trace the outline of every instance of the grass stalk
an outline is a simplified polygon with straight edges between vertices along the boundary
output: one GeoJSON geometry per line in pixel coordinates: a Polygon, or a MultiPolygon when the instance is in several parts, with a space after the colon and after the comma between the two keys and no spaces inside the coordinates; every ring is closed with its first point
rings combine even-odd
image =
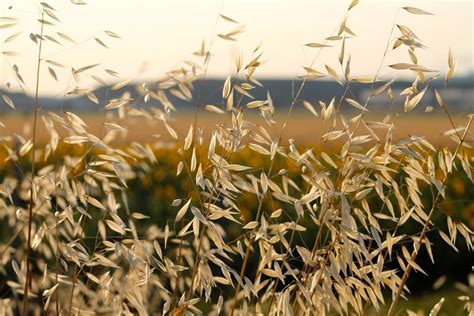
{"type": "Polygon", "coordinates": [[[35,95],[34,113],[33,122],[31,157],[31,183],[29,203],[28,220],[26,263],[26,277],[24,289],[24,293],[22,315],[25,316],[28,314],[28,297],[31,286],[32,273],[30,269],[31,261],[31,237],[32,229],[35,188],[34,183],[36,168],[36,141],[37,119],[39,108],[39,87],[40,79],[41,59],[44,28],[44,24],[43,20],[44,16],[44,10],[41,13],[41,26],[37,60],[36,76],[35,95]]]}

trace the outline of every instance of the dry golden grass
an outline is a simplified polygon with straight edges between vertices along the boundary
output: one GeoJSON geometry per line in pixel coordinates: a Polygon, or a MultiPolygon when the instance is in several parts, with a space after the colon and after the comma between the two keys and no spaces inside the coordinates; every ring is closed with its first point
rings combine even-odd
{"type": "MultiPolygon", "coordinates": [[[[431,246],[437,241],[429,233],[435,233],[455,251],[461,246],[472,252],[474,231],[451,214],[445,213],[446,225],[440,225],[434,216],[447,194],[447,186],[456,170],[473,181],[472,156],[467,148],[474,146],[474,138],[470,130],[474,117],[452,117],[443,103],[444,91],[432,91],[431,82],[438,72],[419,64],[415,51],[424,46],[412,30],[394,22],[384,56],[398,47],[407,49],[411,61],[388,65],[383,58],[376,74],[368,79],[350,75],[350,55],[346,50],[345,39],[355,37],[348,20],[349,12],[359,1],[353,0],[335,31],[323,43],[306,44],[310,50],[339,46],[338,66],[325,64],[327,74],[346,88],[344,94],[315,106],[299,99],[306,81],[324,75],[312,67],[320,53],[315,54],[287,109],[275,109],[270,93],[263,101],[252,97],[253,89],[264,89],[253,75],[266,58],[258,46],[249,58],[237,57],[236,72],[228,75],[222,90],[222,108],[208,104],[201,108],[222,114],[176,114],[168,97],[172,95],[193,105],[201,104],[200,92],[191,83],[206,76],[214,40],[205,41],[194,57],[157,80],[157,88],[141,85],[144,103],[156,98],[164,108],[136,109],[128,92],[116,99],[100,100],[79,80],[99,63],[71,70],[74,81],[66,95],[85,95],[102,106],[104,116],[79,116],[73,113],[43,113],[39,101],[43,44],[60,43],[50,35],[59,20],[50,4],[40,3],[40,26],[28,36],[37,46],[34,116],[3,117],[0,144],[6,153],[4,161],[13,163],[0,182],[0,216],[4,238],[0,244],[0,315],[29,314],[84,315],[188,315],[206,313],[233,315],[285,315],[366,314],[370,306],[378,311],[391,300],[388,316],[398,314],[398,304],[412,272],[424,272],[417,260],[418,254],[425,251],[435,263],[431,246]],[[166,216],[166,224],[146,221],[153,207],[136,209],[128,200],[130,185],[152,175],[158,160],[148,141],[172,142],[171,153],[178,162],[173,174],[186,178],[187,188],[173,200],[159,202],[176,210],[176,215],[166,216]],[[405,113],[412,111],[429,88],[446,116],[401,114],[387,117],[370,114],[370,98],[384,92],[393,100],[392,80],[378,87],[382,66],[413,72],[413,85],[403,91],[405,113]],[[349,85],[354,81],[370,84],[370,95],[365,101],[348,98],[349,85]],[[245,148],[260,157],[256,164],[236,159],[245,148]],[[61,143],[82,146],[81,152],[59,150],[61,143]],[[250,196],[251,217],[245,217],[241,205],[250,196]],[[354,107],[354,113],[340,113],[342,101],[354,107]],[[20,159],[30,159],[30,166],[22,166],[20,159]],[[313,147],[303,151],[295,142],[313,147]],[[392,299],[383,298],[386,291],[392,292],[392,299]]],[[[215,34],[215,40],[234,41],[244,28],[231,18],[220,16],[231,30],[215,34]]],[[[118,41],[119,36],[107,30],[91,40],[106,49],[105,35],[118,41]]],[[[1,30],[16,26],[15,17],[0,17],[1,30]]],[[[458,297],[467,312],[473,313],[472,296],[458,297]]],[[[450,52],[446,80],[447,85],[456,64],[450,52]]],[[[427,11],[411,7],[403,7],[408,14],[429,15],[427,11]]],[[[2,54],[8,58],[17,56],[12,43],[2,54]]],[[[443,297],[433,308],[429,316],[436,316],[444,301],[443,297]]],[[[14,65],[11,70],[22,83],[18,67],[14,65]]],[[[110,88],[118,91],[129,82],[125,81],[110,88]]],[[[56,62],[45,60],[52,67],[63,67],[56,62]]],[[[11,108],[15,106],[8,97],[2,97],[11,108]]],[[[70,38],[56,31],[62,41],[70,38]]],[[[11,42],[16,35],[10,35],[4,42],[11,42]]],[[[54,68],[48,73],[56,78],[54,68]]]]}

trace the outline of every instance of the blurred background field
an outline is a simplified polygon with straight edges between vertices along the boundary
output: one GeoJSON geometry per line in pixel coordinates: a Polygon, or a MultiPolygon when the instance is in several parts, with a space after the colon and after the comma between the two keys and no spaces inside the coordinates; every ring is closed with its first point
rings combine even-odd
{"type": "MultiPolygon", "coordinates": [[[[91,133],[95,135],[104,134],[104,122],[120,123],[128,131],[119,133],[114,141],[123,143],[135,141],[141,143],[170,142],[174,141],[162,123],[138,117],[130,117],[122,122],[115,117],[109,119],[107,114],[85,114],[80,116],[88,126],[91,133]]],[[[390,114],[390,118],[394,119],[395,127],[393,136],[395,140],[412,136],[423,136],[434,145],[453,145],[452,141],[444,133],[451,128],[450,123],[442,113],[408,114],[390,114]]],[[[294,112],[289,119],[287,128],[285,132],[285,138],[292,138],[300,145],[314,147],[323,146],[321,136],[331,130],[332,122],[324,122],[320,117],[315,117],[308,111],[301,109],[294,112]]],[[[0,137],[8,135],[18,134],[26,138],[31,135],[32,117],[28,115],[9,114],[2,117],[1,121],[6,126],[0,129],[0,137]]],[[[204,137],[208,139],[213,128],[222,123],[229,123],[229,117],[219,115],[201,110],[198,117],[197,126],[202,128],[204,137]]],[[[180,138],[185,137],[189,127],[194,123],[194,112],[189,110],[174,113],[169,121],[171,126],[175,129],[180,138]]],[[[277,111],[275,118],[277,123],[273,130],[268,130],[273,136],[278,136],[282,125],[286,118],[286,110],[277,111]]],[[[465,125],[469,119],[465,113],[453,113],[453,120],[459,125],[465,125]]],[[[38,142],[45,142],[48,138],[48,132],[41,123],[38,130],[38,142]]],[[[256,114],[247,114],[248,119],[256,124],[268,126],[261,117],[256,114]]],[[[387,114],[369,114],[365,116],[368,121],[382,121],[387,114]]]]}

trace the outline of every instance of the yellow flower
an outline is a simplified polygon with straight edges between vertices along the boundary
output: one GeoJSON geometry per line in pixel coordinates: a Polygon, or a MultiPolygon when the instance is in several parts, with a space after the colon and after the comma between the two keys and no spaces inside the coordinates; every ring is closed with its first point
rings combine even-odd
{"type": "Polygon", "coordinates": [[[456,194],[461,196],[465,194],[465,186],[463,180],[459,178],[454,178],[454,180],[452,182],[452,187],[454,191],[456,194]]]}
{"type": "Polygon", "coordinates": [[[472,229],[474,229],[474,203],[471,202],[467,207],[463,209],[462,215],[465,220],[466,224],[472,229]]]}

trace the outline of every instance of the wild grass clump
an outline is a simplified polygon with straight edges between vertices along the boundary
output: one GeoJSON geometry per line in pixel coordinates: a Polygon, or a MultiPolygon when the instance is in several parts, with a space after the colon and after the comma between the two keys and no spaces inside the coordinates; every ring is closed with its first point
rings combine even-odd
{"type": "MultiPolygon", "coordinates": [[[[455,250],[460,241],[471,252],[473,232],[467,225],[445,213],[441,216],[447,224],[446,232],[432,221],[446,195],[446,186],[454,170],[464,172],[472,182],[472,114],[464,127],[456,125],[443,102],[442,91],[432,91],[453,128],[445,133],[454,141],[452,146],[437,148],[422,137],[393,139],[396,117],[389,114],[380,122],[366,119],[371,97],[385,93],[392,99],[391,80],[379,81],[380,70],[386,66],[383,60],[376,74],[369,78],[351,77],[348,39],[356,36],[349,26],[350,12],[359,1],[352,1],[343,20],[324,41],[305,44],[316,51],[313,64],[304,67],[306,74],[301,77],[282,125],[274,121],[275,108],[270,93],[265,100],[252,97],[254,90],[265,89],[254,76],[262,62],[262,49],[258,46],[248,58],[236,58],[236,72],[228,76],[222,86],[222,104],[203,104],[197,79],[205,79],[214,40],[234,41],[244,29],[235,19],[222,15],[220,21],[233,29],[205,42],[192,58],[151,84],[139,85],[141,97],[150,107],[138,108],[128,92],[113,100],[100,100],[89,87],[81,87],[81,77],[91,76],[102,84],[99,64],[67,67],[42,57],[42,47],[57,42],[64,45],[74,40],[59,31],[59,13],[47,3],[41,3],[38,28],[29,35],[37,50],[37,72],[31,136],[9,135],[2,137],[5,174],[0,183],[0,224],[8,238],[0,241],[1,314],[109,315],[122,314],[266,314],[276,315],[342,313],[365,314],[370,307],[379,312],[384,305],[389,306],[388,315],[395,315],[399,299],[408,295],[407,282],[413,272],[424,272],[417,262],[419,252],[427,252],[435,263],[430,238],[435,232],[455,250]],[[163,124],[175,141],[170,150],[177,160],[176,177],[185,182],[185,194],[161,202],[172,206],[176,211],[163,225],[143,225],[152,210],[130,208],[128,200],[129,184],[149,174],[160,161],[151,144],[133,143],[117,145],[113,140],[127,130],[122,126],[131,117],[163,124]],[[93,135],[79,115],[71,112],[44,112],[39,102],[41,76],[45,71],[59,81],[71,77],[71,84],[63,97],[85,96],[100,106],[105,122],[100,135],[93,135]],[[338,150],[322,151],[299,146],[285,136],[288,120],[295,109],[303,106],[319,122],[324,121],[326,132],[322,137],[323,149],[338,141],[338,150]],[[315,104],[299,99],[307,81],[328,76],[345,87],[343,95],[315,104]],[[184,136],[176,132],[170,119],[177,110],[170,100],[171,95],[195,105],[195,120],[184,136]],[[338,45],[337,67],[313,68],[320,51],[338,45]],[[209,139],[203,137],[204,128],[197,128],[201,109],[222,115],[222,124],[204,127],[211,130],[209,139]],[[366,100],[355,100],[350,93],[350,84],[356,81],[366,83],[372,92],[366,100]],[[248,165],[238,157],[245,150],[261,158],[248,165]],[[46,144],[37,143],[36,132],[44,127],[50,136],[46,144]],[[247,113],[259,112],[266,122],[263,126],[247,119],[247,113]],[[340,112],[340,105],[348,103],[356,113],[340,112]],[[404,234],[405,228],[415,226],[418,231],[409,235],[404,234]],[[31,168],[22,168],[25,159],[31,168]]],[[[406,97],[405,112],[410,112],[418,105],[439,73],[419,63],[416,52],[424,46],[409,27],[394,24],[384,56],[394,49],[406,49],[410,60],[388,66],[395,70],[412,72],[413,85],[401,93],[406,97]]],[[[2,55],[12,66],[12,72],[19,88],[25,85],[15,62],[14,40],[18,35],[13,32],[4,39],[2,55]]],[[[0,18],[2,35],[15,28],[19,21],[14,16],[0,18]]],[[[119,35],[107,30],[103,35],[89,39],[106,48],[105,40],[120,40],[119,35]]],[[[456,63],[449,53],[446,85],[451,79],[456,63]]],[[[417,8],[405,7],[399,14],[430,14],[417,8]]],[[[462,296],[466,311],[472,312],[472,297],[462,296]]],[[[130,82],[114,84],[110,89],[120,91],[130,82]]],[[[14,109],[13,99],[4,93],[5,103],[14,109]]],[[[442,306],[442,300],[431,310],[434,316],[442,306]]]]}

